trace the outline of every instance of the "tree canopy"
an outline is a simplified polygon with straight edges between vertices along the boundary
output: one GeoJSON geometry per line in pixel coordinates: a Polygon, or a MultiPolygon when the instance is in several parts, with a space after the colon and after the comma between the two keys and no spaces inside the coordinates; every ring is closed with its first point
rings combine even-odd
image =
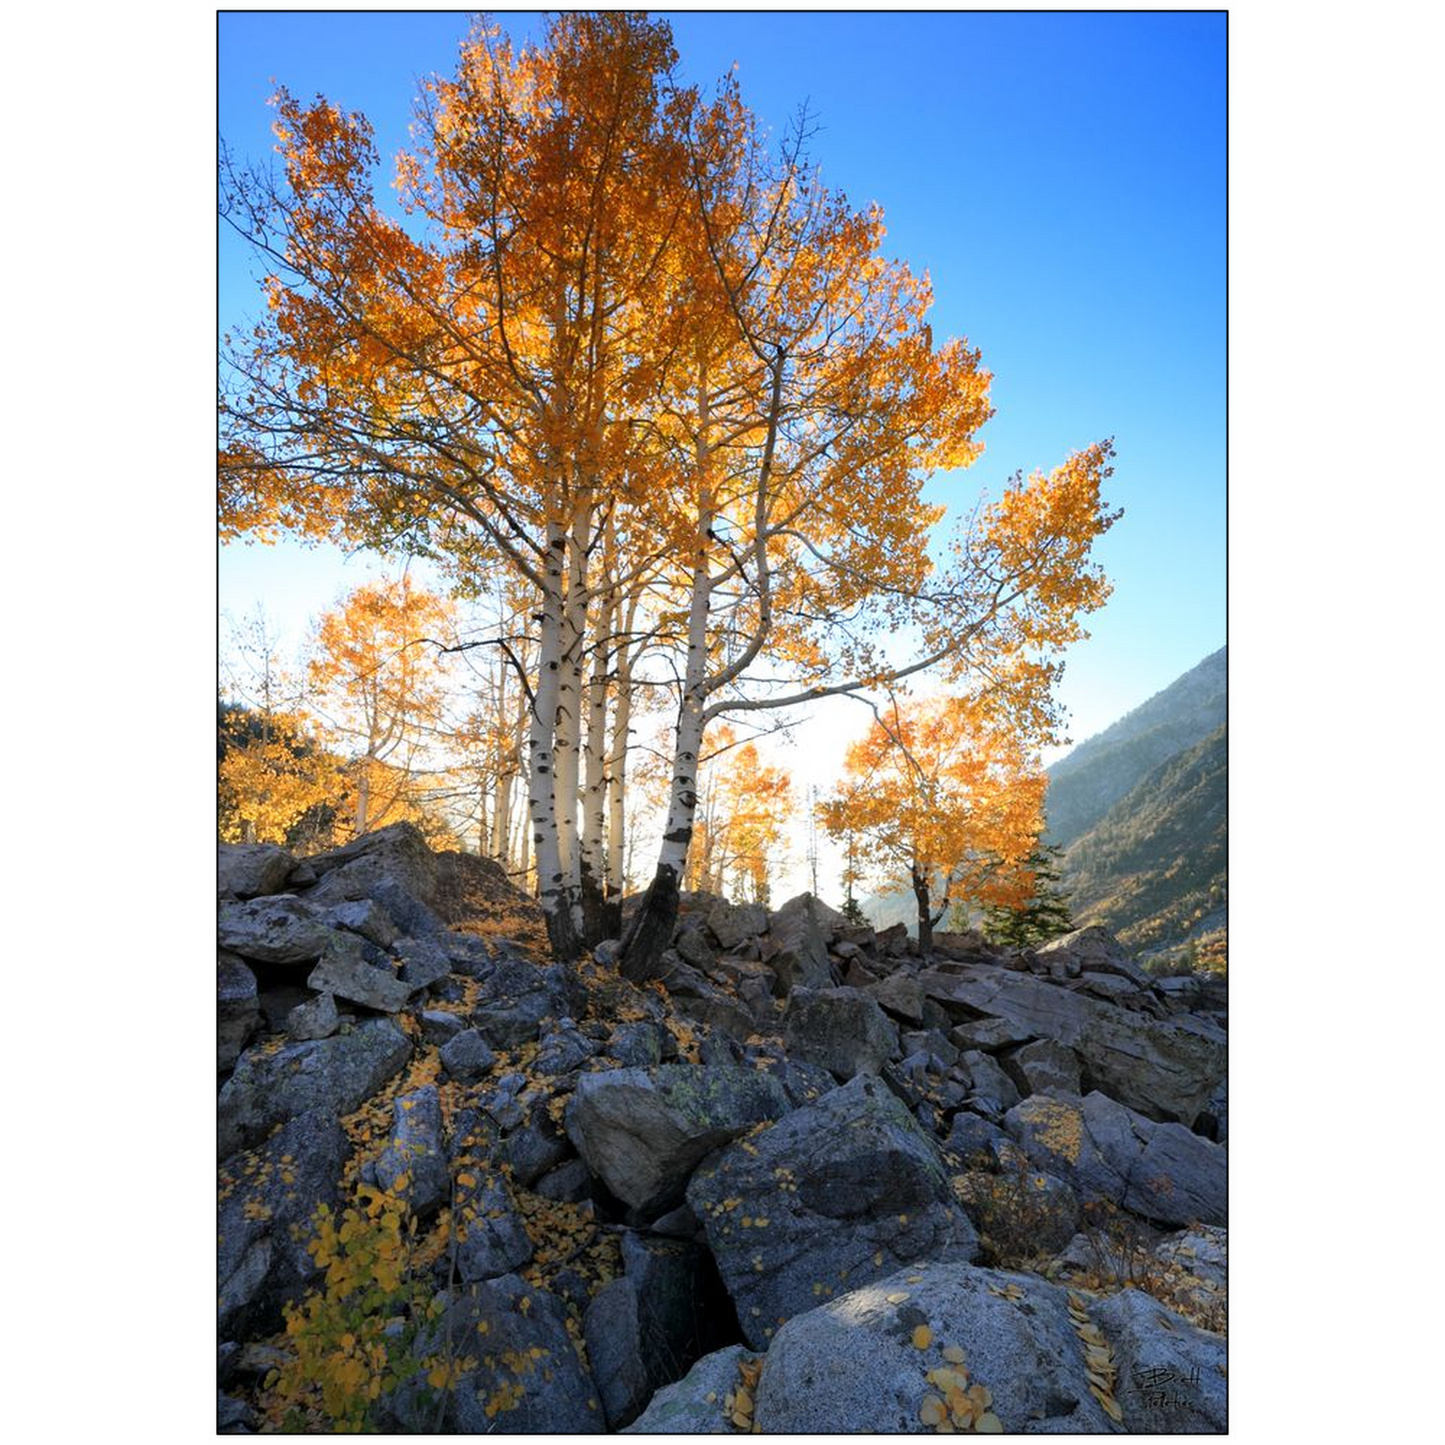
{"type": "Polygon", "coordinates": [[[500,581],[512,594],[524,636],[500,640],[525,700],[529,840],[554,952],[567,959],[614,922],[631,711],[637,689],[670,696],[674,710],[666,816],[648,895],[625,940],[624,967],[633,978],[652,974],[669,935],[694,833],[707,728],[931,675],[966,695],[986,687],[1031,737],[1053,725],[1057,657],[1109,591],[1090,549],[1115,518],[1099,497],[1112,452],[1107,441],[1084,447],[1051,471],[1020,475],[944,549],[935,535],[944,508],[923,501],[924,481],[977,459],[992,378],[964,339],[934,340],[929,279],[885,254],[883,214],[826,187],[805,154],[803,125],[772,146],[729,76],[710,97],[674,81],[675,52],[667,22],[644,14],[555,15],[538,45],[514,46],[497,26],[479,21],[461,47],[455,75],[425,80],[416,107],[415,147],[395,160],[400,214],[376,192],[381,161],[366,117],[279,90],[274,100],[280,172],[224,161],[222,212],[266,262],[267,312],[249,332],[228,338],[221,396],[220,498],[223,534],[267,539],[285,531],[440,559],[465,595],[500,581]]]}

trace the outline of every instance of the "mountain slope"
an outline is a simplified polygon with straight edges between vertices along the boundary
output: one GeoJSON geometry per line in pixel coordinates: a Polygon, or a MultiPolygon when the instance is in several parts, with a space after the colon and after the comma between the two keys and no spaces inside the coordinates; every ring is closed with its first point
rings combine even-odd
{"type": "Polygon", "coordinates": [[[1226,898],[1227,826],[1227,728],[1222,725],[1202,741],[1160,764],[1116,803],[1100,821],[1066,848],[1061,877],[1076,923],[1104,923],[1130,948],[1142,950],[1178,942],[1201,924],[1222,925],[1226,898]]]}
{"type": "Polygon", "coordinates": [[[1221,648],[1160,692],[1097,735],[1085,741],[1048,769],[1050,780],[1047,802],[1048,840],[1065,848],[1105,817],[1105,813],[1166,760],[1206,738],[1226,721],[1227,648],[1221,648]]]}

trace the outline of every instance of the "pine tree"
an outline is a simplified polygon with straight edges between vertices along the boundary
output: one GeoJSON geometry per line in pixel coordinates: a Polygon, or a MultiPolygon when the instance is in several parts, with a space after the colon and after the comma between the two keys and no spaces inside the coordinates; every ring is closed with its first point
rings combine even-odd
{"type": "Polygon", "coordinates": [[[1066,900],[1059,887],[1060,874],[1058,864],[1062,851],[1055,845],[1040,845],[1031,853],[1027,866],[1035,880],[1033,896],[1019,909],[993,906],[985,910],[984,929],[990,943],[1017,948],[1034,946],[1071,931],[1075,926],[1066,900]]]}

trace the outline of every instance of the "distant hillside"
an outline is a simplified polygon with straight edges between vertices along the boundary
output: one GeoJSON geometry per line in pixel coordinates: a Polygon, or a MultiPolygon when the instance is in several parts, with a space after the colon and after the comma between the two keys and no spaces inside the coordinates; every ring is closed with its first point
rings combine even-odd
{"type": "Polygon", "coordinates": [[[1153,697],[1097,735],[1085,741],[1049,769],[1050,784],[1047,798],[1048,840],[1065,848],[1105,817],[1111,808],[1165,761],[1209,736],[1226,721],[1226,648],[1221,648],[1153,697]]]}
{"type": "Polygon", "coordinates": [[[1066,848],[1061,879],[1077,923],[1104,923],[1128,946],[1140,951],[1183,940],[1188,934],[1223,927],[1227,893],[1227,727],[1220,726],[1201,742],[1162,763],[1118,801],[1096,825],[1066,848]]]}

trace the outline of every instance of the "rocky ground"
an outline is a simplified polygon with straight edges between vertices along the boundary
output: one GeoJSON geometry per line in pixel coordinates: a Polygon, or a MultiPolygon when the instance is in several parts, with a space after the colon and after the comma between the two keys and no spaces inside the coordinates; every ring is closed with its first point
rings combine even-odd
{"type": "Polygon", "coordinates": [[[1219,1431],[1225,1430],[1226,994],[1220,978],[1148,978],[1103,930],[1083,929],[1034,952],[991,951],[975,935],[939,935],[926,959],[901,929],[858,929],[806,894],[774,910],[687,895],[664,979],[639,989],[619,977],[610,943],[572,970],[548,961],[539,913],[488,861],[433,852],[401,824],[305,861],[264,845],[219,849],[219,1421],[223,1431],[367,1428],[404,1432],[1219,1431]]]}

